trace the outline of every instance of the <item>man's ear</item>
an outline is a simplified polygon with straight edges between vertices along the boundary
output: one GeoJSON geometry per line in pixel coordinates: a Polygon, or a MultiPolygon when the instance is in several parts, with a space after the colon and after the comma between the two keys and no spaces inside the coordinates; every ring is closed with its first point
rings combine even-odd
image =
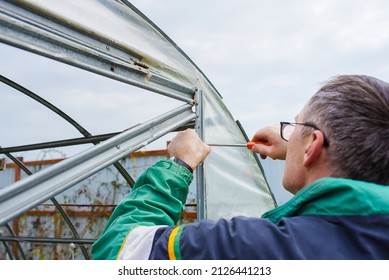
{"type": "Polygon", "coordinates": [[[311,134],[307,141],[308,141],[305,148],[304,161],[303,163],[306,167],[312,164],[317,161],[324,147],[324,136],[322,132],[318,130],[314,130],[311,134]]]}

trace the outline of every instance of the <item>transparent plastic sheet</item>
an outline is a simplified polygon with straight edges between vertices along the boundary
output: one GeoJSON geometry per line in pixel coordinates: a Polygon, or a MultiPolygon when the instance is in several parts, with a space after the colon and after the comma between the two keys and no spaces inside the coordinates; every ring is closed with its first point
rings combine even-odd
{"type": "MultiPolygon", "coordinates": [[[[33,0],[24,5],[30,6],[34,9],[59,19],[85,31],[111,40],[130,52],[137,55],[142,63],[146,64],[152,69],[175,82],[192,88],[196,87],[204,93],[204,140],[208,143],[220,143],[239,144],[247,142],[243,134],[215,89],[191,61],[172,44],[167,38],[135,12],[119,1],[98,1],[94,0],[72,1],[55,1],[33,0]]],[[[275,202],[260,168],[251,151],[244,148],[220,147],[213,147],[212,152],[204,163],[206,218],[212,219],[229,218],[238,215],[257,216],[275,207],[275,202]]]]}
{"type": "MultiPolygon", "coordinates": [[[[240,215],[252,217],[258,217],[265,212],[275,207],[275,202],[269,189],[266,181],[260,167],[251,151],[244,147],[212,147],[212,151],[210,155],[206,160],[204,169],[206,185],[206,215],[208,219],[229,218],[240,215]]],[[[222,101],[217,95],[211,94],[205,95],[205,119],[204,138],[207,143],[218,143],[241,144],[247,141],[236,123],[222,101]]]]}

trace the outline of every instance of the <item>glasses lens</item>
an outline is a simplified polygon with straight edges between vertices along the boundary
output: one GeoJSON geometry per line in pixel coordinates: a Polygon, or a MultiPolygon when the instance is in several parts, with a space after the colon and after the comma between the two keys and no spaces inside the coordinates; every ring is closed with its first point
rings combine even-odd
{"type": "Polygon", "coordinates": [[[292,125],[288,124],[284,124],[283,129],[283,136],[284,140],[288,141],[291,135],[294,130],[295,127],[292,125]]]}

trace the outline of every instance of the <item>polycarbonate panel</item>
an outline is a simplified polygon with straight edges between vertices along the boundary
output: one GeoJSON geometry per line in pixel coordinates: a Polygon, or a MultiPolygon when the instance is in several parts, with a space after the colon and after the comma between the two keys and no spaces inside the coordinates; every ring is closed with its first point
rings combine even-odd
{"type": "MultiPolygon", "coordinates": [[[[240,215],[252,217],[258,217],[263,213],[275,207],[275,202],[260,168],[252,152],[245,147],[212,147],[212,152],[205,162],[204,170],[206,183],[206,217],[210,219],[229,218],[240,215]]],[[[239,127],[236,123],[220,98],[214,94],[205,94],[204,110],[205,118],[204,139],[207,143],[228,144],[241,144],[247,142],[239,127]]]]}

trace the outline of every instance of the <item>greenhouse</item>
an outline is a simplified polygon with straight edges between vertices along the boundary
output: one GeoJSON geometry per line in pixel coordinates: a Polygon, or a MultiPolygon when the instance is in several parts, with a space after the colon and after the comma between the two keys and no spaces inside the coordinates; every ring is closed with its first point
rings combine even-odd
{"type": "MultiPolygon", "coordinates": [[[[157,26],[127,0],[97,1],[93,0],[75,1],[58,1],[31,0],[27,1],[0,1],[0,40],[4,55],[13,48],[23,58],[23,67],[32,72],[42,71],[42,82],[32,81],[28,77],[10,76],[1,72],[1,89],[7,97],[2,105],[16,108],[11,116],[19,120],[19,126],[14,127],[0,143],[0,242],[0,259],[90,259],[89,247],[98,237],[115,205],[129,192],[139,174],[158,159],[169,157],[165,149],[153,149],[153,143],[160,141],[165,145],[175,132],[193,127],[205,143],[242,144],[249,140],[239,122],[235,120],[223,102],[222,96],[192,60],[157,26]],[[66,150],[66,154],[54,160],[39,159],[46,151],[66,150]],[[112,106],[109,114],[97,108],[104,103],[112,106]],[[117,111],[126,111],[127,117],[114,118],[117,111]],[[64,72],[73,74],[73,80],[62,79],[64,72]],[[47,62],[47,69],[41,61],[47,62]]],[[[276,202],[265,178],[261,164],[256,155],[248,149],[221,146],[215,148],[205,162],[196,169],[186,213],[181,222],[205,219],[229,218],[238,215],[256,217],[276,206],[276,202]]]]}

